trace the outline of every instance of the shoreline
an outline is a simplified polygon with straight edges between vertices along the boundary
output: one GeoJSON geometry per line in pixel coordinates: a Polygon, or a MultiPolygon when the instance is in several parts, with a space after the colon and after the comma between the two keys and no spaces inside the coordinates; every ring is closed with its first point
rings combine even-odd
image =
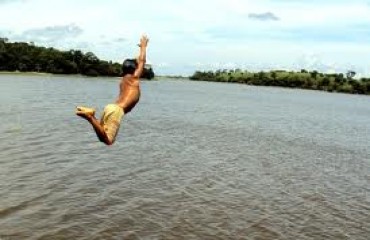
{"type": "Polygon", "coordinates": [[[321,73],[314,70],[310,72],[304,69],[299,72],[297,71],[273,70],[266,72],[250,72],[246,70],[241,70],[237,69],[235,70],[200,71],[196,71],[190,78],[190,80],[197,81],[222,82],[225,83],[237,83],[256,86],[273,86],[285,88],[302,89],[306,89],[319,91],[366,95],[370,95],[370,78],[363,78],[355,79],[356,72],[350,71],[345,74],[343,73],[321,73]]]}
{"type": "MultiPolygon", "coordinates": [[[[11,71],[0,71],[0,76],[4,75],[17,76],[27,76],[46,77],[68,77],[85,78],[94,79],[98,78],[102,78],[115,79],[119,80],[123,77],[111,76],[90,76],[79,74],[59,74],[40,72],[29,72],[11,71]]],[[[142,81],[156,81],[160,80],[157,78],[162,78],[157,76],[151,80],[148,80],[144,78],[143,77],[142,81]]]]}
{"type": "Polygon", "coordinates": [[[48,75],[52,76],[56,75],[56,74],[40,72],[28,72],[12,71],[0,71],[0,75],[33,75],[48,76],[48,75]]]}
{"type": "Polygon", "coordinates": [[[0,76],[3,75],[9,75],[28,76],[43,76],[62,77],[68,77],[72,76],[72,77],[91,78],[120,78],[122,77],[110,76],[90,76],[79,74],[58,74],[42,72],[29,72],[11,71],[0,71],[0,76]]]}
{"type": "Polygon", "coordinates": [[[170,79],[183,80],[190,80],[190,77],[189,76],[185,76],[171,75],[159,75],[155,77],[155,78],[159,77],[157,78],[166,78],[170,79]]]}
{"type": "MultiPolygon", "coordinates": [[[[156,76],[151,80],[154,81],[179,80],[184,80],[196,82],[209,82],[227,84],[237,84],[251,86],[272,87],[288,89],[296,89],[314,91],[318,91],[322,92],[342,94],[357,95],[370,96],[370,94],[364,94],[351,92],[337,91],[331,91],[320,89],[305,88],[297,87],[291,87],[275,85],[257,85],[248,83],[244,83],[235,81],[221,81],[198,79],[191,79],[191,77],[179,76],[171,76],[162,75],[156,76]]],[[[88,78],[103,78],[120,79],[121,77],[98,76],[94,77],[80,74],[57,74],[41,72],[31,72],[9,71],[0,71],[0,76],[4,75],[17,76],[26,76],[49,77],[65,77],[88,78]]],[[[141,79],[144,81],[147,79],[141,79]]]]}

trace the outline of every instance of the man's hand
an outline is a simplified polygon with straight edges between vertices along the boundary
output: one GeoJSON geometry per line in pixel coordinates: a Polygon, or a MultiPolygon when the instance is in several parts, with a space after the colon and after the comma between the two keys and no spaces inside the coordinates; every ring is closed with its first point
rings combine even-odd
{"type": "Polygon", "coordinates": [[[140,47],[147,47],[149,39],[148,38],[146,35],[143,35],[140,40],[140,43],[137,45],[140,47]]]}

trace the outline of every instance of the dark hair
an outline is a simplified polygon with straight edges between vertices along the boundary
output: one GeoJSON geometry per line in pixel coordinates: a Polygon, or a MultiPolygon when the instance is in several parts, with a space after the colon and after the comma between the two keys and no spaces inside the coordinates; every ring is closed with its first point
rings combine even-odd
{"type": "Polygon", "coordinates": [[[123,76],[128,74],[132,74],[134,73],[136,69],[138,64],[137,63],[136,59],[127,59],[123,62],[122,67],[122,74],[123,76]]]}

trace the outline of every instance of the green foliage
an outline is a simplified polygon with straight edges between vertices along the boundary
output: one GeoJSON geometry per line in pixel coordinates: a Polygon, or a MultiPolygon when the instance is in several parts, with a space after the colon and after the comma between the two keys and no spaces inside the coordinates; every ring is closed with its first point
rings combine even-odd
{"type": "Polygon", "coordinates": [[[277,70],[268,72],[263,72],[253,73],[238,69],[236,70],[218,70],[214,72],[210,71],[197,71],[189,78],[193,80],[207,81],[241,83],[245,84],[261,86],[276,86],[292,88],[298,88],[318,90],[333,92],[338,92],[360,94],[366,94],[370,95],[370,78],[363,78],[359,80],[353,79],[356,73],[352,71],[350,71],[345,74],[341,73],[337,74],[326,74],[315,71],[309,72],[303,69],[298,72],[290,72],[281,70],[277,70]]]}
{"type": "MultiPolygon", "coordinates": [[[[0,38],[0,71],[10,71],[33,72],[43,72],[57,74],[80,74],[88,76],[106,76],[117,77],[121,76],[121,64],[101,60],[92,52],[83,53],[82,51],[78,50],[61,51],[53,48],[38,47],[31,43],[16,42],[11,43],[5,38],[0,38]]],[[[143,73],[143,78],[151,79],[154,78],[154,74],[153,70],[150,66],[146,66],[143,73]]]]}

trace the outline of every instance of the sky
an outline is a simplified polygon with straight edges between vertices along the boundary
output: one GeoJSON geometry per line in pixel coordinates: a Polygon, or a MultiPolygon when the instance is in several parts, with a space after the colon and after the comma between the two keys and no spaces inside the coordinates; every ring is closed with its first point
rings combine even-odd
{"type": "Polygon", "coordinates": [[[346,72],[350,70],[356,71],[359,76],[370,76],[370,0],[211,0],[51,0],[0,0],[0,37],[5,37],[12,41],[33,42],[37,45],[55,47],[62,50],[77,49],[94,52],[100,59],[122,62],[126,58],[135,57],[138,53],[137,44],[142,34],[147,34],[150,39],[148,50],[148,62],[152,64],[157,75],[190,75],[197,70],[233,69],[238,68],[251,71],[256,71],[276,69],[293,70],[305,69],[326,72],[346,72]]]}

